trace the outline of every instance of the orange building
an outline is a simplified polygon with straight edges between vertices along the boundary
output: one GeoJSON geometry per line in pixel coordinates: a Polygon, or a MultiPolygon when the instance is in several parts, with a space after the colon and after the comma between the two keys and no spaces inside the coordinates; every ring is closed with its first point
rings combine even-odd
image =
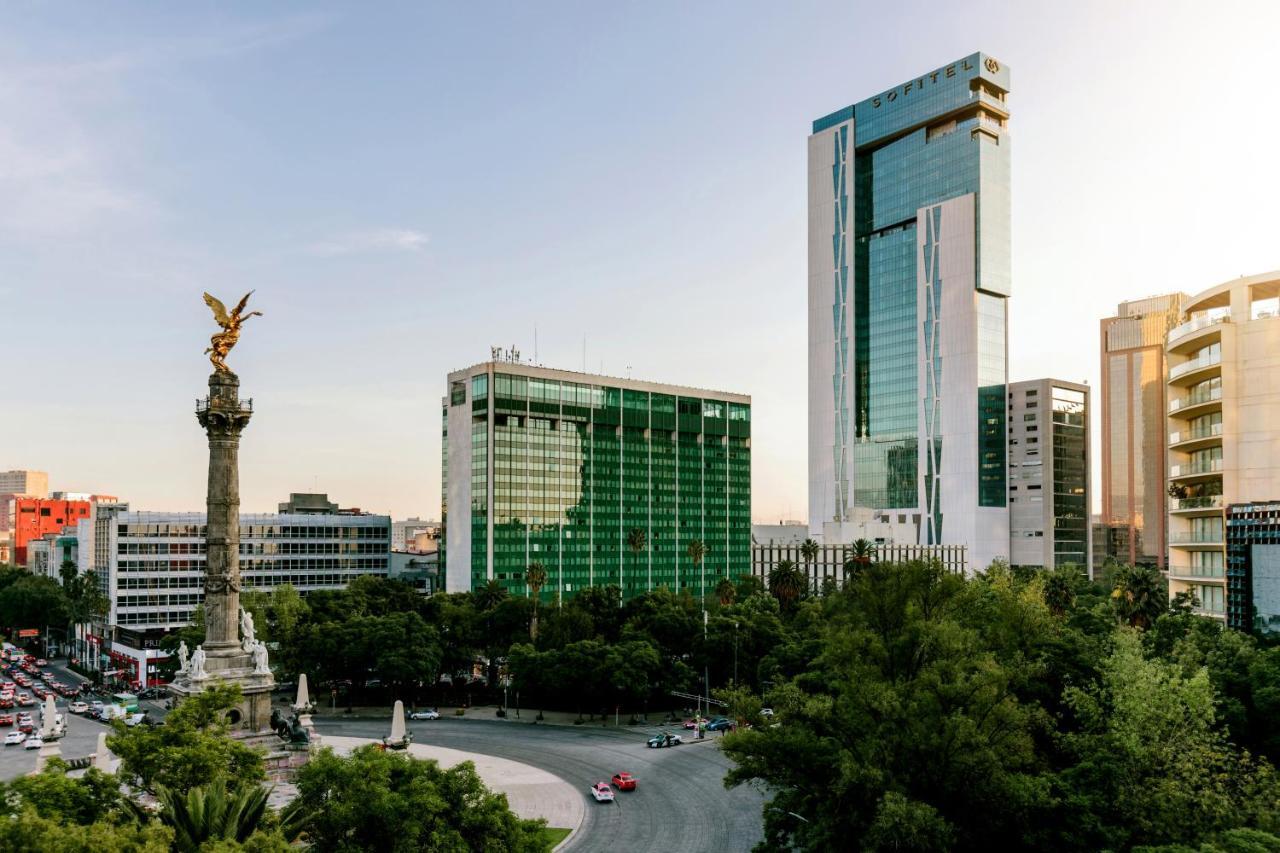
{"type": "Polygon", "coordinates": [[[0,532],[7,531],[12,545],[12,556],[15,564],[25,566],[27,558],[27,543],[48,534],[61,532],[65,526],[74,526],[80,519],[89,517],[91,500],[56,500],[8,495],[0,497],[0,532]]]}

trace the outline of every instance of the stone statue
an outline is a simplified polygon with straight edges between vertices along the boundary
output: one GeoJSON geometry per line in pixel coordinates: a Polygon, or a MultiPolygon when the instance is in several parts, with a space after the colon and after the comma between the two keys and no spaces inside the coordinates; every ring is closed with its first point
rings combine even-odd
{"type": "Polygon", "coordinates": [[[294,744],[305,744],[310,742],[310,733],[303,727],[297,714],[292,715],[287,721],[278,709],[273,709],[270,722],[271,727],[281,739],[294,744]]]}
{"type": "Polygon", "coordinates": [[[179,662],[179,666],[176,673],[178,675],[182,675],[187,673],[190,665],[189,658],[189,650],[185,641],[181,641],[177,653],[179,662]]]}
{"type": "Polygon", "coordinates": [[[231,373],[225,362],[225,358],[238,341],[242,324],[253,316],[262,316],[262,312],[254,311],[242,316],[243,311],[253,291],[249,291],[229,314],[222,302],[206,292],[203,299],[212,310],[216,321],[224,330],[211,336],[211,346],[204,353],[210,355],[210,360],[218,373],[231,373]]]}
{"type": "Polygon", "coordinates": [[[240,628],[242,639],[242,648],[247,653],[253,653],[256,642],[256,637],[254,621],[252,614],[241,606],[240,611],[240,628]]]}
{"type": "Polygon", "coordinates": [[[255,674],[270,674],[271,671],[268,665],[268,651],[264,643],[260,641],[255,641],[252,653],[255,674]]]}
{"type": "Polygon", "coordinates": [[[206,654],[201,643],[191,655],[188,673],[189,679],[194,681],[207,679],[208,675],[205,671],[206,654]]]}

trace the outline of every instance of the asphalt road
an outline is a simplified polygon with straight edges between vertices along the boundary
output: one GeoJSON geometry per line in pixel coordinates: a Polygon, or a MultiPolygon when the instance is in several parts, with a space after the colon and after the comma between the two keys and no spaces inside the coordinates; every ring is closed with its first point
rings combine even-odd
{"type": "MultiPolygon", "coordinates": [[[[68,700],[60,696],[55,696],[58,711],[63,714],[68,726],[67,734],[59,741],[63,759],[90,756],[96,751],[98,732],[110,732],[109,726],[79,715],[71,714],[67,711],[68,700]]],[[[7,781],[34,771],[38,750],[26,750],[22,745],[0,746],[0,781],[7,781]]],[[[41,668],[51,670],[63,684],[79,685],[85,679],[66,669],[64,661],[41,668]]],[[[15,716],[19,710],[30,711],[38,726],[41,717],[40,710],[43,706],[42,701],[36,705],[22,709],[12,709],[15,716]]],[[[0,727],[0,737],[15,729],[12,727],[0,727]]]]}
{"type": "MultiPolygon", "coordinates": [[[[504,757],[550,771],[580,790],[588,805],[584,826],[567,849],[577,853],[624,850],[634,853],[670,853],[674,851],[717,853],[748,851],[762,839],[761,814],[764,796],[747,786],[725,791],[722,781],[730,763],[715,743],[689,743],[674,748],[648,749],[644,740],[657,729],[615,730],[583,727],[541,726],[513,722],[445,719],[408,723],[416,742],[504,757]],[[588,786],[625,770],[639,778],[636,792],[619,793],[617,805],[596,804],[589,796],[588,786]]],[[[327,732],[344,736],[378,738],[387,735],[387,720],[315,720],[321,738],[327,732]]]]}

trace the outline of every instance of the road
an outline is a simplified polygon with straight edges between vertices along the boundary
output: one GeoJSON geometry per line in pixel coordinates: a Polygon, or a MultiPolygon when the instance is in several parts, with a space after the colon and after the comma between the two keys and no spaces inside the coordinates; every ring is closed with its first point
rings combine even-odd
{"type": "MultiPolygon", "coordinates": [[[[690,743],[675,748],[648,749],[643,742],[652,731],[546,726],[497,721],[443,719],[408,723],[416,742],[504,757],[547,770],[577,787],[589,806],[584,826],[567,849],[575,853],[624,850],[640,853],[669,853],[673,851],[705,851],[709,853],[738,853],[749,850],[762,839],[761,812],[764,796],[746,786],[726,791],[721,783],[730,763],[715,743],[690,743]],[[588,786],[625,769],[640,779],[636,792],[619,794],[617,806],[597,804],[588,795],[588,786]]],[[[353,737],[381,738],[387,734],[387,720],[317,720],[315,725],[321,737],[327,732],[353,737]]]]}
{"type": "MultiPolygon", "coordinates": [[[[69,700],[56,696],[56,704],[59,712],[63,714],[68,726],[67,734],[59,741],[63,759],[91,756],[96,750],[98,733],[111,731],[109,726],[85,717],[68,713],[67,706],[69,700]]],[[[21,746],[2,746],[0,750],[0,781],[8,781],[33,771],[36,763],[37,750],[27,750],[21,746]]],[[[64,664],[52,662],[49,666],[41,668],[53,671],[58,680],[76,686],[85,680],[80,676],[67,670],[64,664]]],[[[14,715],[20,710],[28,710],[39,725],[41,704],[23,709],[14,708],[14,715]]],[[[13,727],[0,727],[0,735],[7,734],[13,727]]]]}

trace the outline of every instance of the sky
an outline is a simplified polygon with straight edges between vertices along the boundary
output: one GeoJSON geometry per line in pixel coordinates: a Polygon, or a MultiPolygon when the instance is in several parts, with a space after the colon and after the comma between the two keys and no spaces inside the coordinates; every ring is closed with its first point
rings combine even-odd
{"type": "Polygon", "coordinates": [[[0,356],[7,393],[0,397],[0,467],[48,470],[52,489],[116,494],[142,510],[202,509],[208,449],[192,411],[210,372],[202,351],[215,330],[202,291],[231,302],[250,289],[259,310],[229,360],[256,409],[241,446],[242,507],[269,512],[292,491],[324,491],[343,505],[399,516],[439,517],[441,400],[447,372],[486,360],[492,344],[522,349],[546,365],[752,394],[754,519],[806,519],[806,139],[813,119],[981,49],[1012,70],[1013,294],[1009,304],[1010,380],[1050,376],[1098,385],[1098,322],[1122,300],[1177,290],[1196,292],[1237,276],[1280,268],[1280,125],[1274,52],[1280,5],[1272,2],[648,3],[16,3],[0,6],[0,356]]]}

